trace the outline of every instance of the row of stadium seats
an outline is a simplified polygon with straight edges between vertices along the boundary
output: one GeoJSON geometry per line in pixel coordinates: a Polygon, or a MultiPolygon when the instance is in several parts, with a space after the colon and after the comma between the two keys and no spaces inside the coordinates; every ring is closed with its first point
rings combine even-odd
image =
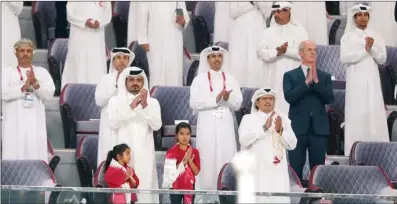
{"type": "MultiPolygon", "coordinates": [[[[292,192],[303,192],[308,189],[314,189],[320,188],[326,193],[364,194],[379,195],[392,195],[396,193],[391,190],[397,187],[397,163],[395,159],[397,156],[397,143],[357,142],[354,145],[348,162],[344,161],[330,165],[317,166],[310,172],[306,172],[304,178],[308,180],[309,186],[302,185],[293,169],[289,167],[290,186],[292,192]]],[[[53,172],[45,162],[41,161],[34,161],[22,160],[18,161],[2,160],[1,167],[1,185],[50,186],[57,185],[53,172]]],[[[97,141],[96,137],[84,137],[79,148],[76,152],[76,162],[80,172],[95,172],[95,174],[79,174],[80,178],[84,180],[81,187],[107,187],[103,180],[103,161],[98,167],[88,166],[92,169],[86,169],[85,165],[96,165],[96,153],[97,141]]],[[[235,173],[230,164],[225,164],[219,173],[218,178],[218,190],[236,190],[236,182],[235,173]]],[[[18,199],[19,203],[27,198],[31,199],[34,192],[16,196],[15,193],[5,194],[2,196],[7,204],[12,199],[18,199]]],[[[157,169],[159,185],[161,187],[163,172],[163,162],[157,162],[157,169]]],[[[235,196],[220,196],[221,203],[235,203],[235,196]]],[[[161,203],[169,203],[169,195],[161,195],[161,203]]],[[[53,192],[51,198],[53,203],[57,200],[59,193],[53,192]]],[[[84,196],[89,199],[99,199],[92,194],[85,194],[84,196]]],[[[346,203],[353,203],[351,199],[346,203]]],[[[366,203],[374,201],[366,201],[366,203]]]]}

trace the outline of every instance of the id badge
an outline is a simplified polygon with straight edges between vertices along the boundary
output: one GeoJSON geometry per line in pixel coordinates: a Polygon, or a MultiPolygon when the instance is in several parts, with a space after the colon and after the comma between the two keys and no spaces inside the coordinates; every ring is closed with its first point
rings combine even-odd
{"type": "Polygon", "coordinates": [[[225,113],[225,108],[221,107],[217,108],[215,111],[214,109],[214,113],[213,113],[216,118],[221,119],[224,117],[225,113]]]}
{"type": "Polygon", "coordinates": [[[175,11],[176,12],[176,16],[184,16],[183,9],[179,8],[176,8],[175,11]]]}
{"type": "Polygon", "coordinates": [[[34,90],[30,88],[26,90],[24,99],[23,106],[26,108],[32,108],[34,107],[34,103],[35,97],[33,91],[34,90]]]}

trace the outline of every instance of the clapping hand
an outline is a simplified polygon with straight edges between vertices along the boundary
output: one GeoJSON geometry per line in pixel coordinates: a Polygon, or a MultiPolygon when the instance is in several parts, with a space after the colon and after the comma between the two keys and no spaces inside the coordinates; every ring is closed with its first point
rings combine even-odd
{"type": "Polygon", "coordinates": [[[94,28],[95,26],[94,22],[93,24],[93,19],[89,18],[88,20],[87,18],[85,25],[90,28],[94,28]]]}
{"type": "Polygon", "coordinates": [[[177,16],[176,19],[176,23],[183,27],[185,24],[185,20],[184,16],[177,16]]]}
{"type": "Polygon", "coordinates": [[[374,38],[370,37],[366,37],[365,39],[366,43],[365,48],[368,53],[372,47],[374,42],[374,38]]]}
{"type": "Polygon", "coordinates": [[[148,91],[146,89],[142,88],[140,91],[140,94],[142,98],[141,102],[140,102],[142,106],[142,108],[146,108],[148,104],[147,103],[147,99],[148,91]]]}
{"type": "Polygon", "coordinates": [[[273,117],[275,113],[274,111],[273,111],[268,118],[265,124],[266,129],[270,129],[270,128],[272,125],[273,121],[273,117]]]}
{"type": "Polygon", "coordinates": [[[282,128],[282,121],[280,116],[278,116],[276,117],[275,128],[276,132],[280,132],[282,128]]]}
{"type": "Polygon", "coordinates": [[[319,81],[318,82],[317,69],[315,61],[312,65],[311,69],[310,73],[311,71],[312,80],[315,81],[313,82],[317,84],[319,81]]]}
{"type": "Polygon", "coordinates": [[[142,99],[142,95],[140,94],[138,94],[133,100],[130,105],[131,109],[134,109],[140,104],[142,99]]]}
{"type": "Polygon", "coordinates": [[[230,95],[230,94],[232,91],[233,90],[228,91],[225,89],[224,89],[217,95],[216,100],[218,103],[222,98],[226,101],[229,99],[230,95]]]}
{"type": "Polygon", "coordinates": [[[284,44],[277,48],[277,52],[278,50],[277,56],[279,56],[285,53],[288,47],[288,42],[285,42],[284,44]]]}
{"type": "Polygon", "coordinates": [[[192,156],[192,150],[190,147],[185,154],[185,156],[183,160],[183,163],[186,165],[191,158],[192,156]]]}

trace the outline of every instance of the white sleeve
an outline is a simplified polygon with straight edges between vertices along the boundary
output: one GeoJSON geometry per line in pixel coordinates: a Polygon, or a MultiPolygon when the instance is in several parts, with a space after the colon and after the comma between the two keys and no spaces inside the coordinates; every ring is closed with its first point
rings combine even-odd
{"type": "Polygon", "coordinates": [[[374,37],[374,41],[373,45],[370,50],[370,54],[375,60],[378,64],[382,64],[386,63],[387,57],[386,47],[384,42],[382,38],[378,35],[375,35],[378,37],[374,37]]]}
{"type": "Polygon", "coordinates": [[[289,44],[285,53],[285,56],[297,60],[301,60],[299,53],[299,44],[304,41],[308,40],[308,35],[305,29],[300,27],[299,32],[295,33],[294,36],[295,40],[294,40],[293,44],[289,44]]]}
{"type": "Polygon", "coordinates": [[[235,19],[248,12],[254,9],[256,9],[254,5],[253,5],[249,2],[230,2],[230,17],[233,19],[235,19]]]}
{"type": "Polygon", "coordinates": [[[103,12],[100,18],[101,19],[97,19],[99,22],[100,27],[102,28],[106,26],[110,23],[112,16],[112,9],[111,2],[106,1],[102,2],[104,3],[104,8],[102,12],[103,12]]]}
{"type": "Polygon", "coordinates": [[[263,137],[267,135],[260,124],[259,126],[256,120],[255,122],[255,118],[250,114],[247,115],[244,115],[240,124],[238,132],[239,132],[239,141],[241,146],[247,149],[252,145],[258,140],[263,137]]]}
{"type": "Polygon", "coordinates": [[[53,98],[55,90],[55,86],[52,78],[46,69],[40,67],[40,69],[37,69],[36,77],[40,85],[40,88],[38,89],[34,89],[34,91],[39,98],[43,101],[49,100],[52,98],[53,98]]]}
{"type": "Polygon", "coordinates": [[[111,97],[115,95],[117,93],[116,82],[110,83],[111,82],[107,80],[108,75],[106,75],[102,77],[101,81],[97,84],[95,92],[95,100],[97,105],[102,108],[106,106],[108,103],[111,97]]]}
{"type": "Polygon", "coordinates": [[[283,131],[281,136],[281,140],[280,140],[283,146],[288,150],[292,150],[296,148],[297,143],[297,139],[292,129],[290,122],[290,120],[285,118],[286,117],[282,117],[283,129],[283,131]]]}
{"type": "Polygon", "coordinates": [[[215,97],[204,98],[204,97],[201,92],[200,88],[200,84],[199,77],[194,78],[194,79],[190,88],[190,107],[194,110],[202,110],[214,108],[218,107],[218,105],[215,97]]]}
{"type": "Polygon", "coordinates": [[[9,102],[15,100],[21,99],[25,96],[25,92],[22,92],[21,89],[23,85],[23,84],[18,85],[14,86],[10,86],[10,77],[12,74],[11,69],[3,69],[2,78],[2,100],[5,101],[9,102]]]}
{"type": "Polygon", "coordinates": [[[84,29],[85,28],[86,28],[85,24],[86,24],[87,19],[83,19],[83,18],[77,15],[76,14],[76,9],[79,5],[79,3],[78,2],[74,2],[68,1],[67,4],[67,19],[69,23],[73,25],[84,29]]]}
{"type": "Polygon", "coordinates": [[[366,57],[369,56],[369,53],[364,49],[361,50],[353,49],[351,45],[350,44],[352,36],[351,36],[347,33],[348,34],[344,34],[341,39],[340,54],[340,59],[343,64],[354,63],[356,63],[360,61],[366,57]]]}
{"type": "Polygon", "coordinates": [[[138,10],[137,8],[138,14],[136,15],[137,19],[138,43],[141,44],[148,44],[148,35],[149,15],[149,6],[151,3],[152,2],[148,2],[140,1],[142,2],[137,2],[137,4],[138,10]]]}
{"type": "Polygon", "coordinates": [[[274,61],[276,60],[278,56],[277,57],[278,52],[276,48],[269,48],[267,43],[270,39],[268,35],[272,33],[265,33],[262,37],[256,48],[257,58],[265,62],[265,63],[269,63],[274,61]]]}
{"type": "Polygon", "coordinates": [[[140,114],[142,116],[147,120],[147,122],[154,132],[160,129],[162,125],[161,114],[161,110],[159,102],[156,99],[150,98],[147,106],[145,109],[138,109],[136,112],[140,114]]]}
{"type": "Polygon", "coordinates": [[[172,188],[172,185],[178,177],[178,176],[184,172],[185,168],[182,161],[178,166],[176,164],[177,160],[175,159],[167,159],[166,157],[165,161],[164,166],[163,180],[162,187],[167,189],[172,188]]]}
{"type": "Polygon", "coordinates": [[[255,2],[255,5],[257,5],[258,9],[261,11],[262,15],[264,18],[265,19],[269,18],[271,14],[271,10],[272,2],[255,2]]]}
{"type": "Polygon", "coordinates": [[[17,16],[22,12],[23,6],[23,2],[2,2],[4,3],[8,6],[13,13],[15,13],[16,17],[17,16]]]}
{"type": "Polygon", "coordinates": [[[238,111],[240,109],[243,99],[240,87],[239,86],[237,80],[233,77],[229,77],[231,81],[231,87],[229,87],[232,91],[230,94],[228,101],[226,102],[228,106],[232,108],[234,111],[238,111]]]}
{"type": "Polygon", "coordinates": [[[117,130],[123,123],[132,119],[136,116],[136,112],[132,109],[131,108],[127,102],[123,101],[119,101],[117,96],[113,96],[109,101],[108,107],[107,111],[109,119],[109,125],[110,129],[115,130],[117,130]]]}

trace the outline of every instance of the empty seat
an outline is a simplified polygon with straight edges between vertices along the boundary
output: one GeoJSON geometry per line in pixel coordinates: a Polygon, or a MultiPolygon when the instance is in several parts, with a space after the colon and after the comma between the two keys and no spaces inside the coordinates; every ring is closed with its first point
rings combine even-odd
{"type": "Polygon", "coordinates": [[[390,66],[397,72],[397,47],[386,46],[387,54],[387,59],[386,64],[390,66]]]}
{"type": "Polygon", "coordinates": [[[326,46],[322,45],[318,45],[317,48],[317,68],[330,74],[335,77],[335,80],[340,80],[345,81],[346,79],[346,68],[342,63],[340,60],[340,46],[332,45],[326,46]]]}
{"type": "Polygon", "coordinates": [[[55,95],[59,97],[61,90],[61,82],[63,70],[65,64],[68,48],[68,39],[66,38],[58,38],[53,42],[49,49],[48,62],[49,67],[49,71],[54,81],[55,86],[56,88],[55,95]]]}
{"type": "MultiPolygon", "coordinates": [[[[46,186],[51,187],[56,186],[56,182],[55,177],[53,173],[50,169],[46,162],[39,160],[1,160],[1,185],[33,186],[46,186]]],[[[2,190],[2,194],[1,199],[2,203],[45,203],[56,204],[58,200],[59,192],[52,192],[49,197],[49,200],[45,201],[45,191],[12,191],[2,190]]]]}
{"type": "Polygon", "coordinates": [[[36,36],[37,47],[40,48],[48,48],[49,41],[54,40],[55,38],[56,15],[56,10],[55,1],[36,1],[32,7],[34,9],[33,12],[33,20],[36,36]]]}
{"type": "Polygon", "coordinates": [[[55,173],[55,170],[60,161],[60,157],[55,155],[52,144],[51,143],[48,139],[47,141],[47,145],[48,153],[49,159],[48,157],[49,165],[50,169],[55,173]]]}
{"type": "MultiPolygon", "coordinates": [[[[290,184],[290,191],[293,192],[301,192],[299,193],[305,192],[306,188],[304,188],[299,178],[296,173],[290,165],[288,165],[289,180],[290,184]]],[[[291,203],[299,203],[300,199],[300,197],[290,197],[291,201],[291,203]]]]}
{"type": "Polygon", "coordinates": [[[327,21],[328,33],[329,41],[329,45],[335,45],[336,41],[336,37],[337,31],[341,23],[340,19],[328,19],[327,21]]]}
{"type": "Polygon", "coordinates": [[[352,149],[350,155],[350,161],[351,165],[379,166],[384,170],[386,174],[393,184],[396,189],[397,187],[397,142],[362,142],[358,141],[353,144],[352,149]]]}
{"type": "Polygon", "coordinates": [[[201,16],[205,19],[208,29],[208,31],[210,34],[214,32],[214,25],[215,7],[215,2],[213,1],[198,1],[195,7],[194,16],[201,16]]]}
{"type": "MultiPolygon", "coordinates": [[[[351,194],[391,195],[395,194],[393,191],[390,181],[384,173],[379,167],[371,166],[353,166],[331,165],[321,165],[314,168],[313,169],[310,176],[310,182],[309,189],[322,189],[326,193],[351,194]]],[[[387,203],[383,201],[372,199],[348,199],[346,198],[342,199],[336,198],[338,199],[333,199],[333,203],[387,203]]]]}
{"type": "Polygon", "coordinates": [[[41,49],[37,49],[39,50],[36,50],[33,56],[32,63],[33,65],[42,67],[48,70],[49,69],[48,62],[48,50],[41,49]]]}
{"type": "Polygon", "coordinates": [[[78,138],[82,135],[97,135],[99,130],[100,108],[96,105],[95,98],[95,91],[96,85],[92,84],[67,84],[62,91],[60,97],[60,109],[63,127],[65,143],[66,148],[76,148],[78,142],[79,142],[78,138]]]}
{"type": "MultiPolygon", "coordinates": [[[[196,133],[197,115],[192,113],[194,112],[190,107],[189,101],[190,99],[190,87],[179,87],[155,86],[151,91],[151,96],[158,100],[161,108],[162,126],[161,131],[156,132],[156,149],[164,149],[166,150],[171,147],[175,144],[175,121],[178,120],[188,120],[188,121],[192,128],[192,136],[195,137],[196,133]]],[[[192,138],[192,143],[195,147],[195,138],[192,138]]]]}
{"type": "Polygon", "coordinates": [[[187,78],[190,67],[193,61],[191,57],[190,53],[188,49],[184,47],[183,50],[184,50],[183,55],[183,85],[186,86],[187,84],[187,78]]]}
{"type": "Polygon", "coordinates": [[[97,164],[98,144],[98,137],[96,136],[84,136],[80,141],[79,145],[76,150],[76,161],[77,169],[78,171],[81,184],[82,187],[92,187],[92,183],[93,175],[97,168],[97,164]]]}
{"type": "Polygon", "coordinates": [[[240,111],[237,111],[236,114],[237,122],[239,125],[241,121],[243,116],[246,114],[250,114],[252,104],[251,100],[254,93],[258,88],[248,88],[244,87],[240,89],[243,97],[243,101],[241,105],[240,111]]]}
{"type": "MultiPolygon", "coordinates": [[[[221,169],[218,175],[217,186],[217,190],[228,191],[236,191],[237,189],[236,173],[231,163],[226,163],[221,169]]],[[[219,195],[219,198],[220,204],[224,204],[235,203],[237,202],[236,196],[228,195],[219,195]]]]}
{"type": "Polygon", "coordinates": [[[340,118],[341,123],[342,122],[344,121],[345,111],[345,90],[341,89],[333,89],[334,99],[331,104],[330,104],[327,106],[337,112],[340,118]]]}

